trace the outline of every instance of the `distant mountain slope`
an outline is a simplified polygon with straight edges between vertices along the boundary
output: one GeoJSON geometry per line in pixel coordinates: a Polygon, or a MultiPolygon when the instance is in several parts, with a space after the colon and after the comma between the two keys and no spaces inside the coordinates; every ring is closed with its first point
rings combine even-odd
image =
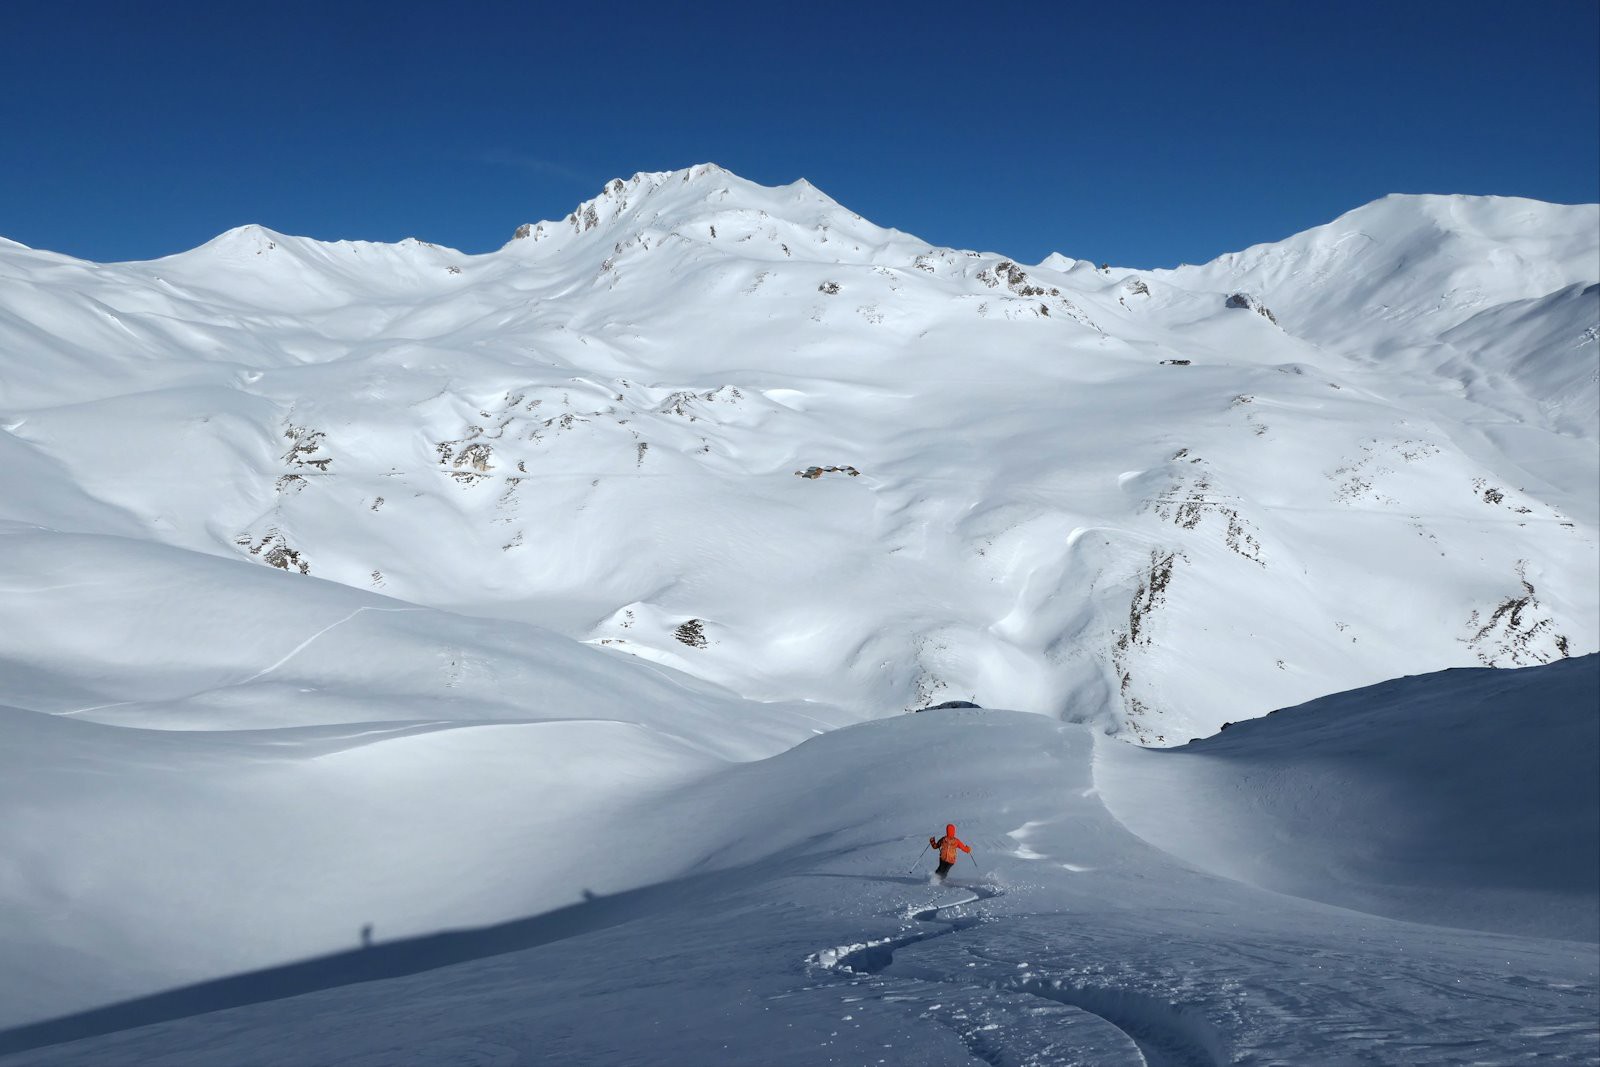
{"type": "MultiPolygon", "coordinates": [[[[863,220],[803,181],[773,190],[709,165],[614,181],[563,220],[521,226],[503,249],[475,257],[425,244],[323,243],[244,226],[190,252],[147,263],[96,265],[7,243],[0,248],[0,522],[115,535],[291,570],[418,605],[538,624],[605,651],[693,674],[756,700],[811,700],[872,717],[951,698],[1049,713],[1096,716],[1134,740],[1171,745],[1255,714],[1405,673],[1455,666],[1540,663],[1600,648],[1600,439],[1594,410],[1598,209],[1485,198],[1391,197],[1287,241],[1171,272],[1104,271],[1061,256],[1031,268],[994,254],[939,248],[863,220]]],[[[0,662],[20,663],[23,649],[0,642],[0,662]]]]}
{"type": "Polygon", "coordinates": [[[1227,254],[1208,264],[1152,273],[1178,283],[1203,280],[1205,289],[1244,290],[1273,301],[1280,322],[1292,332],[1331,347],[1377,344],[1391,349],[1434,338],[1485,309],[1506,303],[1541,298],[1576,284],[1593,283],[1600,205],[1559,205],[1518,198],[1396,194],[1348,212],[1333,221],[1282,241],[1227,254]]]}
{"type": "Polygon", "coordinates": [[[1514,430],[1480,429],[1495,440],[1485,445],[1452,428],[1469,453],[1513,461],[1522,476],[1547,479],[1592,521],[1593,481],[1582,459],[1600,436],[1600,356],[1597,347],[1600,205],[1558,205],[1511,197],[1392,195],[1285,241],[1228,254],[1207,265],[1158,273],[1180,286],[1244,293],[1272,311],[1282,329],[1372,370],[1371,384],[1421,411],[1460,416],[1452,399],[1465,396],[1483,410],[1467,424],[1504,423],[1514,430]],[[1531,428],[1573,438],[1563,443],[1526,433],[1531,428]]]}

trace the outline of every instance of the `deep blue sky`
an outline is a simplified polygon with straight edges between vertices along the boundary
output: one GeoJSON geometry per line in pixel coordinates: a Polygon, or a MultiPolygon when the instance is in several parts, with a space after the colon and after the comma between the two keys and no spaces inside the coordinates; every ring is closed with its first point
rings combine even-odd
{"type": "Polygon", "coordinates": [[[419,237],[477,253],[500,246],[520,222],[561,217],[612,177],[712,160],[765,185],[806,177],[851,209],[939,244],[998,251],[1032,262],[1052,251],[1139,268],[1197,261],[1311,227],[1390,191],[1497,193],[1576,203],[1600,198],[1600,4],[1590,0],[1522,4],[1463,2],[1204,4],[1128,0],[1122,3],[716,4],[355,3],[89,3],[4,0],[0,15],[0,236],[96,260],[150,258],[181,250],[248,221],[321,239],[419,237]]]}

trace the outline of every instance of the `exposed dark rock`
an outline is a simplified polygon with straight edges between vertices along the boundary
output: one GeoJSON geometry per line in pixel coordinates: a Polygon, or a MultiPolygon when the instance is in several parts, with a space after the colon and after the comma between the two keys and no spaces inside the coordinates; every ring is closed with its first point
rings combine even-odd
{"type": "Polygon", "coordinates": [[[1227,298],[1226,304],[1228,308],[1253,310],[1277,326],[1277,320],[1271,311],[1254,296],[1244,293],[1234,293],[1227,298]]]}
{"type": "Polygon", "coordinates": [[[793,472],[799,477],[816,480],[826,473],[845,473],[853,477],[859,476],[859,471],[852,466],[829,466],[825,467],[811,466],[804,470],[793,472]]]}
{"type": "Polygon", "coordinates": [[[696,619],[690,619],[679,626],[675,631],[674,635],[678,641],[691,647],[700,648],[708,647],[708,640],[704,632],[704,624],[702,620],[696,619]]]}
{"type": "Polygon", "coordinates": [[[915,709],[913,713],[920,713],[926,711],[953,709],[981,709],[981,705],[968,701],[948,701],[925,708],[915,709]]]}

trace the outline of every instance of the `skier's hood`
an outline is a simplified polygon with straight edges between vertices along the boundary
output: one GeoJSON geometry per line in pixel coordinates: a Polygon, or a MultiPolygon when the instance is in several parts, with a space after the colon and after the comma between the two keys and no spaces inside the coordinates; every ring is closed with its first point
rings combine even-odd
{"type": "Polygon", "coordinates": [[[953,824],[947,824],[946,831],[946,835],[953,837],[956,835],[956,826],[953,824]]]}

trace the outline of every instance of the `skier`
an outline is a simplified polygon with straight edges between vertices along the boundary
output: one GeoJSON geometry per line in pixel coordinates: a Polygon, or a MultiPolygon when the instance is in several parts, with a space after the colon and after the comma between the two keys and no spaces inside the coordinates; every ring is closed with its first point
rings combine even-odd
{"type": "Polygon", "coordinates": [[[929,840],[930,847],[938,849],[940,862],[935,872],[942,882],[958,858],[958,850],[971,854],[971,848],[956,837],[956,825],[948,824],[943,838],[936,839],[931,836],[929,840]]]}

